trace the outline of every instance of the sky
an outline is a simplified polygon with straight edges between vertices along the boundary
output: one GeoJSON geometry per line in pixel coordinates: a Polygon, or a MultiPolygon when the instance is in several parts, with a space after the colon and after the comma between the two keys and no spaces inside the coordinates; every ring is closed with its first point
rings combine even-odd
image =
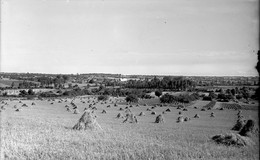
{"type": "Polygon", "coordinates": [[[259,33],[258,0],[139,0],[1,0],[1,39],[0,72],[57,73],[69,74],[84,73],[108,73],[154,75],[225,76],[258,76],[256,69],[259,33]]]}

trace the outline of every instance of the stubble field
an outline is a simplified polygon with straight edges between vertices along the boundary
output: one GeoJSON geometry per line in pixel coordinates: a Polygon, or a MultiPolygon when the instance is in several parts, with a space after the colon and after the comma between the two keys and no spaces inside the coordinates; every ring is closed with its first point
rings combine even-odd
{"type": "MultiPolygon", "coordinates": [[[[217,134],[236,132],[231,130],[236,121],[237,110],[219,110],[215,109],[211,110],[201,111],[198,104],[198,110],[188,106],[188,111],[183,111],[177,109],[176,107],[158,106],[153,109],[151,105],[147,106],[140,105],[138,108],[135,104],[129,109],[137,116],[138,124],[123,123],[123,118],[115,118],[118,113],[125,115],[125,107],[130,106],[122,103],[115,107],[114,104],[117,98],[111,98],[106,104],[99,102],[95,105],[97,109],[94,113],[97,117],[97,121],[103,130],[93,131],[86,130],[82,131],[71,130],[84,112],[84,107],[88,108],[90,103],[97,100],[92,97],[86,98],[76,98],[74,102],[78,107],[80,114],[74,114],[66,110],[65,105],[70,105],[71,99],[63,100],[60,104],[58,98],[54,101],[42,100],[22,100],[22,104],[17,100],[4,100],[7,104],[1,113],[1,159],[95,159],[198,159],[259,159],[259,147],[258,138],[253,139],[256,144],[252,146],[241,147],[227,146],[217,144],[211,141],[211,137],[217,134]],[[168,108],[172,111],[163,115],[165,123],[154,123],[156,117],[168,108]],[[191,117],[191,120],[183,123],[175,123],[181,111],[183,116],[191,117]],[[146,116],[138,116],[139,112],[144,112],[146,116]],[[15,111],[15,104],[17,108],[21,108],[20,112],[15,111]],[[200,118],[193,118],[195,114],[199,114],[200,118]],[[215,117],[210,117],[211,112],[214,112],[215,117]],[[20,107],[26,103],[29,107],[20,107]],[[107,113],[105,114],[101,113],[104,108],[107,113]],[[151,115],[152,111],[155,111],[157,115],[151,115]],[[37,105],[31,105],[33,101],[37,105]],[[147,108],[153,110],[147,112],[147,108]],[[118,108],[123,108],[122,112],[118,108]]],[[[258,121],[258,110],[242,110],[242,113],[245,118],[252,118],[258,121]]]]}

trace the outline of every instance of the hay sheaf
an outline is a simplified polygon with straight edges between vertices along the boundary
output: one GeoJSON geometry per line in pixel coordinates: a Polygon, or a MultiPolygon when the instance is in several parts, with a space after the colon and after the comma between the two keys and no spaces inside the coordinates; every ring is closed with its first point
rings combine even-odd
{"type": "Polygon", "coordinates": [[[77,123],[73,128],[73,130],[100,130],[102,129],[100,125],[98,124],[96,120],[96,116],[94,116],[91,112],[87,111],[85,112],[84,112],[80,119],[79,119],[77,123]]]}
{"type": "Polygon", "coordinates": [[[185,121],[190,121],[190,118],[189,117],[185,117],[184,120],[185,121]]]}
{"type": "Polygon", "coordinates": [[[157,116],[155,120],[155,123],[164,123],[164,118],[161,114],[157,116]]]}
{"type": "Polygon", "coordinates": [[[254,145],[254,143],[250,138],[239,135],[239,134],[230,133],[228,134],[224,134],[226,135],[221,134],[213,136],[212,139],[212,140],[218,144],[222,144],[228,146],[243,146],[254,145]]]}
{"type": "Polygon", "coordinates": [[[74,114],[79,114],[80,113],[78,109],[75,109],[74,112],[74,114]]]}
{"type": "Polygon", "coordinates": [[[242,136],[246,136],[250,137],[254,135],[259,135],[259,130],[257,126],[256,125],[255,121],[251,119],[250,118],[239,132],[240,135],[242,136]]]}
{"type": "Polygon", "coordinates": [[[246,124],[246,120],[242,118],[239,118],[236,122],[236,123],[232,128],[231,130],[240,131],[245,124],[246,124]]]}
{"type": "Polygon", "coordinates": [[[126,114],[126,119],[122,122],[124,123],[128,122],[131,123],[137,123],[138,121],[135,115],[131,113],[130,114],[126,114]]]}
{"type": "Polygon", "coordinates": [[[144,116],[146,115],[142,112],[140,112],[139,116],[144,116]]]}
{"type": "Polygon", "coordinates": [[[179,116],[177,119],[177,123],[179,123],[184,122],[184,117],[183,116],[179,116]]]}
{"type": "Polygon", "coordinates": [[[195,114],[194,118],[199,118],[201,117],[197,114],[195,114]]]}
{"type": "Polygon", "coordinates": [[[116,117],[117,118],[123,118],[122,114],[120,113],[118,113],[116,117]]]}

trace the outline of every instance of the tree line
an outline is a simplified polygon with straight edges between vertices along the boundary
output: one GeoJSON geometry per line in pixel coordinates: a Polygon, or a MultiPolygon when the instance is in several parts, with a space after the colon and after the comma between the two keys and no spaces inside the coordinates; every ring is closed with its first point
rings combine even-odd
{"type": "Polygon", "coordinates": [[[196,85],[197,84],[193,81],[189,79],[187,79],[183,77],[173,77],[167,76],[165,77],[164,77],[160,80],[159,78],[155,77],[153,79],[149,80],[150,79],[140,80],[131,80],[127,81],[124,85],[125,88],[129,88],[146,89],[162,89],[176,91],[191,90],[191,91],[195,89],[196,85]]]}

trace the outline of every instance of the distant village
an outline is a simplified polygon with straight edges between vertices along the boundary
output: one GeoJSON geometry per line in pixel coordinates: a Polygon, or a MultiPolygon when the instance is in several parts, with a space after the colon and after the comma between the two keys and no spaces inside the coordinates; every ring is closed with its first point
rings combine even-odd
{"type": "MultiPolygon", "coordinates": [[[[68,89],[79,88],[84,89],[103,86],[108,87],[117,87],[122,88],[122,86],[128,88],[134,88],[131,84],[138,85],[139,89],[141,83],[150,83],[153,81],[164,81],[169,82],[165,80],[167,79],[175,80],[173,85],[175,85],[172,89],[176,89],[176,84],[177,85],[181,83],[181,87],[177,88],[179,90],[186,90],[191,88],[188,86],[199,87],[207,87],[212,88],[222,86],[253,86],[257,87],[259,83],[259,76],[251,77],[229,76],[218,77],[216,76],[175,76],[141,75],[133,75],[111,74],[96,73],[84,74],[47,74],[25,73],[0,73],[0,85],[1,95],[5,94],[12,95],[19,95],[21,90],[26,90],[33,89],[35,93],[41,92],[45,92],[54,89],[68,89]],[[187,81],[189,81],[190,85],[187,85],[187,81]]],[[[155,88],[160,88],[160,85],[155,88]]],[[[169,89],[167,87],[163,89],[169,89]]]]}

